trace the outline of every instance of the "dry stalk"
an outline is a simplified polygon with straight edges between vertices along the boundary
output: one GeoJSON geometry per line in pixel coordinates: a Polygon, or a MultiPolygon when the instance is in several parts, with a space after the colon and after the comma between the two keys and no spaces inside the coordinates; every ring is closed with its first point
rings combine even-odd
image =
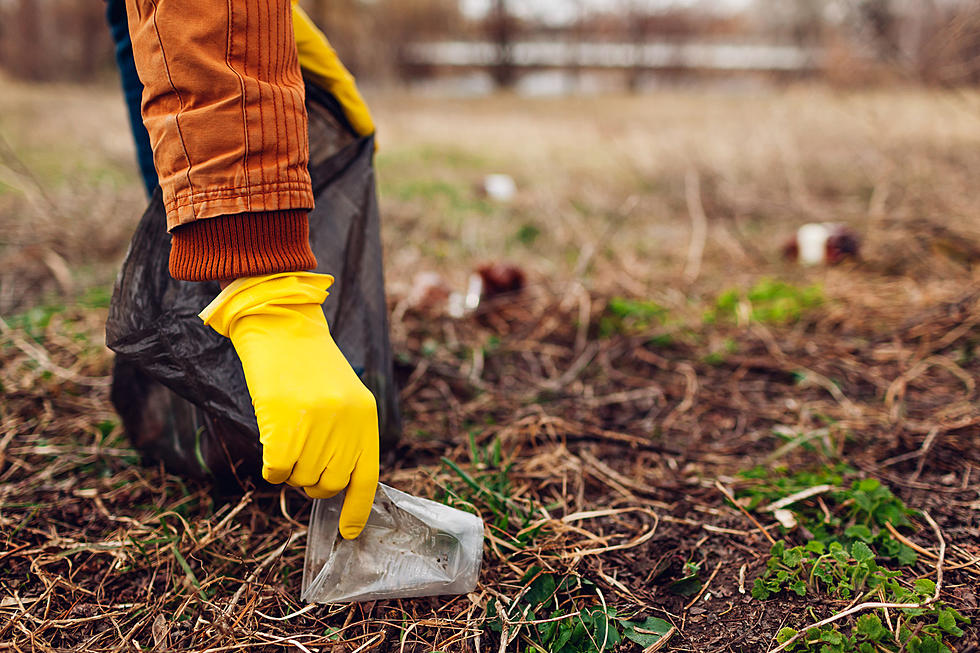
{"type": "Polygon", "coordinates": [[[689,610],[692,606],[696,604],[697,602],[706,591],[718,573],[724,561],[720,560],[706,581],[702,586],[700,590],[691,601],[688,602],[684,607],[685,611],[689,610]]]}
{"type": "Polygon", "coordinates": [[[774,539],[758,521],[755,517],[750,514],[742,505],[737,502],[731,492],[720,483],[717,479],[714,484],[717,489],[738,509],[747,517],[766,538],[773,545],[777,544],[774,539]]]}
{"type": "Polygon", "coordinates": [[[707,236],[708,225],[701,198],[700,176],[696,169],[690,168],[685,176],[685,194],[689,216],[691,221],[691,235],[686,262],[683,274],[684,280],[689,284],[697,280],[700,274],[707,236]]]}

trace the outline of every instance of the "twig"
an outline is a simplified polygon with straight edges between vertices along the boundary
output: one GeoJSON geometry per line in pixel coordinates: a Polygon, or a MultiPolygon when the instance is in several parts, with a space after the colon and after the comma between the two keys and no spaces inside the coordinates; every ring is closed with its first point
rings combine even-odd
{"type": "Polygon", "coordinates": [[[786,507],[802,500],[833,490],[834,486],[827,484],[811,487],[789,495],[762,508],[761,511],[766,512],[772,512],[786,507]]]}
{"type": "Polygon", "coordinates": [[[691,220],[691,238],[688,251],[687,260],[684,270],[684,278],[687,283],[692,283],[699,277],[707,236],[707,220],[701,199],[700,177],[698,171],[692,168],[687,173],[685,177],[686,203],[691,220]]]}
{"type": "MultiPolygon", "coordinates": [[[[672,627],[653,644],[643,650],[643,653],[655,653],[664,647],[675,633],[677,632],[677,626],[670,626],[672,627]]],[[[649,633],[644,629],[639,628],[635,628],[636,631],[641,633],[652,634],[652,631],[649,633]]]]}
{"type": "Polygon", "coordinates": [[[738,503],[729,491],[716,479],[714,486],[735,506],[746,516],[769,541],[773,546],[777,543],[772,536],[768,533],[758,520],[747,511],[742,505],[738,503]]]}
{"type": "Polygon", "coordinates": [[[925,463],[927,459],[927,455],[940,432],[940,428],[936,426],[929,432],[920,448],[919,460],[916,468],[909,480],[914,482],[919,478],[924,468],[925,463]]]}
{"type": "Polygon", "coordinates": [[[273,561],[279,558],[285,551],[292,544],[301,537],[306,535],[308,531],[300,531],[292,534],[282,545],[266,555],[262,561],[242,584],[233,596],[231,600],[224,610],[225,615],[230,615],[245,591],[258,577],[261,572],[273,561]]]}
{"type": "Polygon", "coordinates": [[[386,634],[386,631],[381,631],[374,637],[353,651],[351,653],[359,653],[374,645],[379,637],[383,640],[386,634]]]}
{"type": "MultiPolygon", "coordinates": [[[[885,526],[892,536],[903,544],[911,548],[920,554],[934,560],[938,560],[938,555],[912,541],[900,533],[890,522],[886,522],[885,526]]],[[[971,560],[944,567],[947,570],[966,569],[967,573],[975,575],[980,575],[980,571],[968,568],[980,563],[980,557],[971,560]]]]}
{"type": "Polygon", "coordinates": [[[243,495],[238,503],[195,547],[191,552],[191,554],[195,553],[212,542],[221,535],[228,523],[248,505],[250,504],[254,492],[250,490],[243,495]]]}
{"type": "Polygon", "coordinates": [[[665,431],[671,427],[677,419],[687,412],[693,407],[699,388],[698,378],[695,369],[688,363],[681,363],[677,365],[677,370],[685,379],[685,394],[682,400],[663,420],[661,427],[665,431]]]}
{"type": "Polygon", "coordinates": [[[106,377],[88,377],[62,367],[52,361],[47,351],[40,346],[30,343],[15,332],[1,316],[0,318],[0,333],[8,338],[14,346],[32,359],[44,370],[64,380],[94,387],[101,387],[109,385],[110,379],[106,377]]]}
{"type": "Polygon", "coordinates": [[[871,602],[862,603],[802,629],[779,646],[769,651],[768,653],[776,653],[785,650],[791,646],[809,631],[815,628],[819,628],[859,612],[870,609],[921,609],[938,601],[942,587],[943,577],[943,567],[946,550],[946,544],[939,526],[927,512],[923,512],[924,517],[933,529],[939,543],[939,553],[936,565],[936,585],[934,595],[919,603],[905,603],[871,602]]]}
{"type": "MultiPolygon", "coordinates": [[[[578,560],[585,556],[602,554],[611,551],[629,549],[640,545],[650,540],[656,533],[660,519],[657,513],[647,508],[637,507],[609,509],[575,513],[564,517],[560,521],[566,524],[585,519],[590,519],[632,512],[639,512],[653,517],[654,523],[649,529],[627,542],[620,544],[570,552],[566,551],[561,554],[561,558],[578,560]]],[[[543,520],[544,523],[551,520],[543,520]]]]}
{"type": "Polygon", "coordinates": [[[598,343],[592,342],[559,378],[546,380],[540,384],[542,388],[555,391],[559,390],[566,386],[574,380],[592,361],[598,353],[600,348],[598,343]]]}
{"type": "Polygon", "coordinates": [[[285,621],[302,615],[316,608],[317,606],[314,602],[301,609],[281,617],[274,617],[266,614],[256,609],[254,612],[265,619],[275,621],[285,621]]]}
{"type": "Polygon", "coordinates": [[[718,573],[724,561],[720,560],[709,577],[703,585],[698,593],[689,603],[684,606],[684,611],[688,610],[699,600],[718,573]]]}
{"type": "MultiPolygon", "coordinates": [[[[926,454],[932,446],[933,442],[940,433],[940,429],[937,425],[928,430],[929,432],[918,449],[894,456],[881,463],[881,467],[888,467],[916,458],[924,458],[926,454]]],[[[922,472],[922,468],[925,463],[925,460],[920,460],[913,475],[909,477],[909,481],[914,483],[922,472]]]]}
{"type": "Polygon", "coordinates": [[[886,522],[885,525],[886,529],[899,541],[917,552],[934,560],[938,559],[938,555],[934,553],[910,540],[900,533],[890,522],[886,522]]]}

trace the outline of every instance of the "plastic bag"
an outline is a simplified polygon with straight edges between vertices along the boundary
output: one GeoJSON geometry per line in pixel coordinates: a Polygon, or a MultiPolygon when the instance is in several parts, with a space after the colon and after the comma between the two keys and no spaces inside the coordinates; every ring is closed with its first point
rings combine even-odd
{"type": "MultiPolygon", "coordinates": [[[[111,398],[134,445],[153,460],[161,460],[176,473],[241,483],[240,477],[259,474],[261,454],[256,420],[240,363],[230,341],[204,325],[197,315],[219,292],[218,284],[182,282],[170,278],[168,267],[170,244],[164,209],[158,189],[138,226],[114,289],[106,327],[106,343],[117,354],[111,398]]],[[[319,263],[318,271],[332,274],[337,278],[323,309],[337,344],[378,401],[383,451],[392,448],[401,430],[385,302],[379,220],[373,164],[374,138],[356,138],[334,98],[316,86],[306,85],[310,138],[310,170],[317,207],[309,216],[311,245],[319,263]]]]}
{"type": "Polygon", "coordinates": [[[339,519],[344,495],[315,501],[310,521],[301,595],[303,601],[321,603],[361,601],[468,593],[475,588],[482,560],[483,522],[479,517],[433,501],[412,496],[380,483],[366,528],[356,540],[344,540],[339,534],[339,519]]]}

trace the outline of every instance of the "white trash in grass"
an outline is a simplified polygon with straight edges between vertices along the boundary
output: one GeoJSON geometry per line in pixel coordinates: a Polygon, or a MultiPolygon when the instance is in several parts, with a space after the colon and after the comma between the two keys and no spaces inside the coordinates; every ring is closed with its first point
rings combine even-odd
{"type": "Polygon", "coordinates": [[[810,266],[824,264],[834,265],[848,259],[859,259],[861,243],[859,236],[846,225],[837,223],[811,223],[800,226],[796,233],[783,247],[784,256],[788,259],[798,261],[801,265],[810,266]]]}
{"type": "Polygon", "coordinates": [[[484,176],[483,185],[483,190],[489,198],[499,202],[506,203],[512,201],[516,195],[517,191],[516,181],[510,175],[502,174],[492,174],[484,176]]]}

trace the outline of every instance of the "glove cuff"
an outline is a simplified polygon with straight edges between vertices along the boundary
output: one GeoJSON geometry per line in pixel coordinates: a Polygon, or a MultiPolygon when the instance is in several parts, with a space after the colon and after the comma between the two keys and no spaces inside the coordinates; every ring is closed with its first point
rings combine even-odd
{"type": "Polygon", "coordinates": [[[176,279],[191,281],[229,280],[267,274],[314,269],[317,263],[309,244],[309,224],[306,210],[283,210],[276,211],[234,214],[199,220],[174,228],[169,263],[170,273],[176,279]]]}
{"type": "Polygon", "coordinates": [[[318,306],[323,303],[328,295],[327,290],[334,282],[334,276],[307,272],[291,272],[238,279],[226,287],[199,315],[204,323],[226,337],[231,337],[231,332],[236,321],[243,316],[282,314],[291,307],[308,306],[318,306]]]}

